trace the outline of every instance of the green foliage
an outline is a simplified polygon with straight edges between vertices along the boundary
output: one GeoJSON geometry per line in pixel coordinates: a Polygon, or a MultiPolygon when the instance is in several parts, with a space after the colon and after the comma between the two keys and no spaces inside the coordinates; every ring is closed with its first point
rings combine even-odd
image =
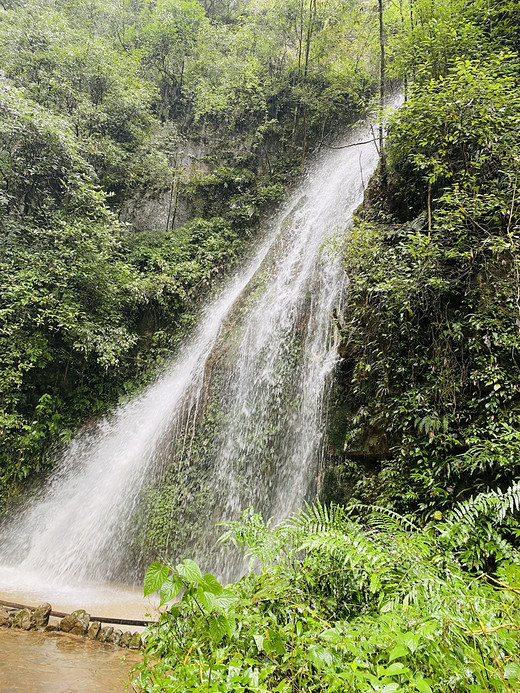
{"type": "Polygon", "coordinates": [[[513,56],[500,56],[488,62],[456,59],[442,79],[434,80],[414,90],[391,129],[390,163],[405,177],[410,175],[419,176],[433,188],[433,194],[456,180],[456,189],[450,192],[458,197],[454,204],[470,204],[467,214],[475,213],[486,212],[506,206],[513,189],[505,184],[512,185],[517,173],[517,132],[520,115],[520,100],[518,96],[516,66],[513,56]],[[485,193],[480,191],[479,186],[484,181],[494,187],[485,193]],[[498,189],[490,182],[497,176],[498,189]],[[465,193],[469,194],[471,200],[461,200],[465,193]]]}
{"type": "Polygon", "coordinates": [[[349,247],[347,261],[351,282],[344,347],[348,365],[351,399],[347,449],[362,449],[371,430],[380,440],[379,445],[387,458],[381,470],[382,495],[407,508],[442,509],[472,488],[494,488],[511,482],[518,474],[518,424],[517,353],[518,348],[517,257],[491,251],[488,244],[477,245],[468,225],[445,228],[436,224],[429,235],[410,226],[382,227],[371,223],[358,225],[349,247]]]}
{"type": "Polygon", "coordinates": [[[186,63],[197,53],[199,36],[208,31],[209,24],[199,3],[191,0],[182,0],[178,2],[164,0],[157,3],[142,19],[143,23],[136,35],[136,43],[141,47],[143,66],[159,87],[160,99],[157,109],[159,115],[163,117],[174,115],[183,105],[186,63]]]}
{"type": "Polygon", "coordinates": [[[510,54],[510,36],[482,23],[485,41],[479,32],[445,45],[439,14],[446,13],[446,22],[461,10],[453,30],[489,10],[488,20],[497,16],[487,2],[474,3],[471,10],[457,2],[414,3],[415,28],[401,29],[406,40],[427,36],[432,51],[448,50],[441,61],[428,52],[415,53],[416,80],[390,126],[387,145],[389,166],[387,190],[378,192],[375,180],[346,250],[345,261],[351,283],[344,327],[344,384],[351,397],[346,408],[345,447],[348,457],[369,460],[364,468],[350,463],[347,473],[355,496],[370,499],[429,518],[476,491],[503,490],[518,478],[518,430],[520,419],[518,380],[519,346],[518,265],[518,129],[519,117],[517,54],[510,54]]]}
{"type": "Polygon", "coordinates": [[[69,440],[80,425],[134,391],[138,382],[150,377],[156,361],[167,358],[194,320],[202,299],[241,256],[263,213],[284,196],[286,179],[303,164],[306,151],[336,127],[350,122],[366,107],[372,88],[371,68],[358,40],[354,52],[343,51],[345,30],[360,23],[360,9],[343,0],[330,8],[321,3],[311,29],[306,9],[307,69],[294,73],[299,48],[288,16],[278,17],[278,3],[161,0],[154,4],[107,0],[28,0],[0,3],[0,318],[0,506],[22,481],[50,463],[53,447],[69,440]],[[168,208],[167,218],[153,223],[154,229],[138,233],[118,221],[151,204],[168,208]],[[181,228],[171,229],[174,221],[190,221],[181,228]]]}
{"type": "Polygon", "coordinates": [[[193,315],[202,289],[208,290],[219,277],[228,270],[240,255],[244,243],[226,220],[217,217],[210,220],[196,219],[181,228],[163,232],[145,232],[128,236],[123,241],[127,261],[139,274],[140,288],[143,293],[140,309],[140,319],[147,319],[147,330],[169,324],[182,319],[183,315],[193,315]]]}
{"type": "Polygon", "coordinates": [[[140,156],[153,124],[150,109],[155,90],[152,84],[144,80],[139,73],[139,57],[136,52],[120,51],[111,46],[105,36],[92,36],[92,27],[78,30],[73,17],[50,7],[41,8],[29,2],[25,7],[3,12],[3,21],[0,26],[0,57],[6,77],[15,85],[24,88],[26,95],[50,111],[66,119],[82,146],[83,154],[93,166],[106,189],[120,194],[137,183],[130,174],[134,156],[140,156]]]}
{"type": "Polygon", "coordinates": [[[117,257],[119,227],[105,205],[105,196],[96,188],[91,167],[83,158],[68,124],[30,101],[23,93],[6,86],[1,98],[0,150],[2,154],[0,265],[1,302],[0,362],[1,376],[0,414],[3,439],[1,462],[3,480],[24,478],[33,467],[39,468],[45,446],[59,433],[65,436],[85,408],[84,371],[88,366],[93,385],[90,406],[97,400],[104,375],[127,355],[136,339],[124,324],[122,312],[134,294],[135,286],[127,268],[117,257]],[[71,403],[71,388],[76,402],[71,403]]]}
{"type": "Polygon", "coordinates": [[[241,231],[249,229],[258,223],[262,211],[270,204],[281,201],[285,193],[285,187],[279,183],[267,184],[250,170],[241,168],[218,166],[212,173],[198,177],[193,177],[184,187],[185,192],[189,198],[197,214],[204,217],[213,212],[225,216],[236,229],[241,231]]]}
{"type": "Polygon", "coordinates": [[[435,522],[420,530],[404,517],[382,509],[364,508],[364,521],[353,511],[337,507],[311,506],[272,530],[251,509],[229,526],[224,538],[248,548],[251,557],[263,561],[262,573],[248,575],[224,590],[212,576],[204,575],[190,560],[173,567],[152,564],[144,581],[149,583],[148,592],[163,585],[162,602],[177,597],[175,602],[148,633],[145,660],[134,683],[142,690],[187,691],[418,691],[422,692],[515,691],[520,670],[515,634],[520,626],[518,584],[520,573],[519,556],[508,541],[510,557],[500,562],[499,577],[466,574],[459,561],[461,532],[481,532],[487,525],[487,512],[492,505],[506,524],[518,511],[518,487],[501,497],[481,496],[455,510],[444,522],[435,522]]]}
{"type": "Polygon", "coordinates": [[[437,78],[445,73],[453,59],[462,56],[472,59],[481,57],[489,44],[485,28],[485,20],[487,0],[472,3],[473,7],[468,12],[468,6],[461,0],[441,0],[434,3],[424,0],[400,2],[399,12],[393,11],[393,28],[389,48],[391,69],[402,77],[411,76],[414,81],[421,82],[428,81],[431,77],[437,78]]]}

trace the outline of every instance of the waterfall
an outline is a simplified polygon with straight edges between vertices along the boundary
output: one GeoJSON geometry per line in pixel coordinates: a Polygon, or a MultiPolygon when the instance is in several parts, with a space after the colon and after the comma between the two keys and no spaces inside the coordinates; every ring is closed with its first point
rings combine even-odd
{"type": "MultiPolygon", "coordinates": [[[[242,509],[252,505],[276,523],[314,496],[325,427],[324,408],[328,385],[337,357],[333,315],[344,295],[344,275],[338,255],[329,239],[345,229],[363,194],[363,178],[367,180],[377,164],[377,153],[373,143],[329,150],[319,157],[296,192],[272,221],[257,252],[201,314],[198,328],[168,369],[148,389],[90,430],[80,433],[63,454],[55,474],[43,491],[1,535],[0,564],[42,576],[51,583],[103,582],[112,579],[133,579],[132,565],[154,556],[141,548],[160,534],[163,555],[189,555],[203,562],[205,568],[229,577],[235,569],[222,551],[212,553],[215,522],[236,518],[242,509]]],[[[365,130],[356,130],[348,142],[364,141],[372,137],[365,130]]]]}

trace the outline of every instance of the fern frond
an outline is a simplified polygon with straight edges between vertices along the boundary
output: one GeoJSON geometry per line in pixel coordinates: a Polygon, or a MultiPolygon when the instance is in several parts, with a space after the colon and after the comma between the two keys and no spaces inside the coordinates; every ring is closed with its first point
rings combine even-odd
{"type": "Polygon", "coordinates": [[[520,482],[515,482],[505,492],[500,489],[481,494],[457,505],[447,517],[440,533],[441,540],[447,541],[452,549],[456,551],[464,563],[483,567],[491,555],[496,559],[506,558],[516,563],[520,563],[520,553],[508,540],[507,528],[516,521],[520,510],[520,482]]]}
{"type": "Polygon", "coordinates": [[[306,504],[305,508],[301,510],[289,519],[289,523],[296,529],[302,532],[322,532],[330,530],[344,530],[349,523],[349,519],[343,507],[335,504],[325,505],[318,502],[312,505],[306,504]]]}
{"type": "Polygon", "coordinates": [[[494,524],[501,522],[509,515],[513,515],[520,510],[520,483],[516,482],[504,492],[500,489],[495,490],[487,493],[482,493],[475,497],[461,503],[452,510],[447,519],[447,524],[452,527],[458,525],[466,525],[468,528],[473,526],[476,521],[493,513],[493,519],[494,524]]]}
{"type": "Polygon", "coordinates": [[[375,505],[368,505],[356,502],[349,505],[347,509],[349,514],[361,511],[368,512],[369,524],[377,523],[376,517],[386,517],[393,520],[394,524],[392,526],[392,530],[405,528],[410,532],[420,532],[424,531],[409,518],[394,511],[389,508],[375,505]]]}

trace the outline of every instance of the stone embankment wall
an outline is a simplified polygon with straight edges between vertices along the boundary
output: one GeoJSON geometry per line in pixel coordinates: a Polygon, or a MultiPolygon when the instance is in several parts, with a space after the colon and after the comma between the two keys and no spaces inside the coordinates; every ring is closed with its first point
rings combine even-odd
{"type": "Polygon", "coordinates": [[[0,605],[0,628],[14,628],[27,631],[60,632],[87,637],[88,639],[138,651],[143,645],[143,634],[138,632],[123,631],[111,625],[103,625],[98,621],[91,621],[90,616],[85,610],[79,609],[68,615],[59,618],[52,616],[52,608],[50,604],[44,603],[34,609],[28,608],[19,609],[0,605]]]}

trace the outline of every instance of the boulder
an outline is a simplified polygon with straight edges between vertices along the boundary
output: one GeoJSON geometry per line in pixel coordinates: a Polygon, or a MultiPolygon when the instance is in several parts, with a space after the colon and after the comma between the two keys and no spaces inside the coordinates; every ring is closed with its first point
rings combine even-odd
{"type": "Polygon", "coordinates": [[[97,639],[101,642],[110,642],[110,637],[111,637],[114,630],[115,629],[111,626],[104,626],[99,632],[99,634],[97,639]]]}
{"type": "Polygon", "coordinates": [[[11,625],[11,618],[9,613],[5,608],[1,607],[0,608],[0,627],[10,627],[11,625]]]}
{"type": "Polygon", "coordinates": [[[139,632],[135,632],[132,636],[132,637],[129,644],[129,649],[136,650],[140,649],[141,647],[141,635],[139,632]]]}
{"type": "Polygon", "coordinates": [[[60,630],[69,633],[76,635],[84,635],[87,633],[90,617],[88,613],[84,610],[80,609],[63,618],[60,623],[60,630]]]}
{"type": "Polygon", "coordinates": [[[29,631],[33,626],[33,613],[28,609],[26,608],[19,611],[15,616],[13,622],[13,627],[18,628],[29,631]]]}
{"type": "Polygon", "coordinates": [[[120,644],[123,634],[122,630],[116,629],[113,633],[111,637],[111,641],[112,641],[114,645],[120,645],[120,644]]]}
{"type": "Polygon", "coordinates": [[[94,621],[89,626],[87,635],[89,639],[94,640],[98,638],[99,633],[101,629],[101,623],[98,621],[94,621]]]}
{"type": "Polygon", "coordinates": [[[52,608],[49,603],[41,603],[35,610],[33,614],[34,628],[37,629],[45,629],[48,624],[52,608]]]}
{"type": "Polygon", "coordinates": [[[119,643],[119,646],[122,647],[128,648],[130,644],[133,635],[131,631],[125,631],[123,634],[119,643]]]}

